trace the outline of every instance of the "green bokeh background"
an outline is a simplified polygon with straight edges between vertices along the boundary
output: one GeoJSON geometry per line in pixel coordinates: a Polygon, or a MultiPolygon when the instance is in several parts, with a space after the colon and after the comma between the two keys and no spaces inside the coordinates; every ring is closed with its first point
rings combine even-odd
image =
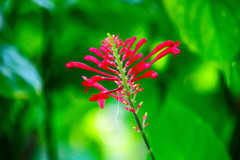
{"type": "MultiPolygon", "coordinates": [[[[240,160],[240,53],[240,1],[235,0],[128,0],[6,0],[0,0],[0,159],[63,160],[143,160],[150,159],[140,133],[135,133],[132,127],[136,126],[132,114],[122,109],[123,105],[112,99],[108,99],[103,110],[99,108],[96,102],[89,102],[88,98],[99,91],[92,88],[85,95],[81,75],[92,77],[94,73],[75,68],[66,70],[65,64],[70,61],[83,61],[83,57],[87,54],[91,54],[87,49],[91,47],[99,48],[101,40],[106,37],[106,33],[117,34],[124,40],[135,36],[139,39],[146,37],[148,41],[140,50],[146,56],[156,46],[160,43],[167,40],[179,40],[181,53],[174,59],[172,55],[168,55],[157,62],[151,67],[160,74],[157,79],[147,79],[140,81],[145,91],[138,94],[137,101],[144,102],[139,114],[140,118],[147,112],[149,126],[145,129],[157,160],[240,160]]],[[[110,88],[115,86],[111,83],[103,83],[110,88]]]]}

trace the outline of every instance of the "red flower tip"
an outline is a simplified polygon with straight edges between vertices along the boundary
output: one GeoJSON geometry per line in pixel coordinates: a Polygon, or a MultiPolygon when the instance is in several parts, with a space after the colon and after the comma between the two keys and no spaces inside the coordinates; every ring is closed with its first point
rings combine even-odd
{"type": "Polygon", "coordinates": [[[138,128],[139,127],[134,126],[136,127],[133,127],[133,128],[136,132],[140,132],[138,128]]]}
{"type": "Polygon", "coordinates": [[[92,61],[93,63],[100,64],[101,62],[96,58],[92,56],[88,55],[87,55],[83,58],[88,61],[92,61]]]}
{"type": "Polygon", "coordinates": [[[105,92],[104,90],[103,92],[98,93],[100,94],[91,95],[93,96],[89,98],[89,101],[98,101],[98,103],[101,109],[103,109],[105,104],[105,99],[108,99],[109,97],[105,92]]]}
{"type": "Polygon", "coordinates": [[[143,44],[147,42],[147,39],[146,38],[142,38],[137,44],[134,50],[136,52],[143,44]]]}
{"type": "Polygon", "coordinates": [[[174,43],[174,47],[177,48],[181,43],[182,42],[178,42],[178,40],[174,43]]]}
{"type": "Polygon", "coordinates": [[[87,91],[89,88],[91,86],[98,89],[102,91],[105,91],[106,90],[103,86],[96,82],[95,83],[91,83],[90,79],[89,79],[84,76],[81,77],[86,81],[90,81],[89,85],[90,84],[92,84],[88,86],[86,83],[87,88],[85,92],[87,92],[87,91]]]}
{"type": "Polygon", "coordinates": [[[88,49],[90,50],[89,51],[94,53],[100,57],[103,57],[102,53],[97,49],[92,47],[88,49]]]}
{"type": "Polygon", "coordinates": [[[131,82],[133,82],[141,79],[144,78],[150,77],[154,79],[158,77],[158,74],[156,72],[152,71],[148,71],[141,76],[137,78],[131,80],[131,82]]]}
{"type": "Polygon", "coordinates": [[[173,48],[172,51],[174,58],[176,58],[176,55],[174,54],[179,54],[180,52],[181,51],[177,48],[173,48]]]}
{"type": "Polygon", "coordinates": [[[66,68],[71,68],[71,65],[69,61],[66,65],[66,68]]]}
{"type": "Polygon", "coordinates": [[[110,65],[114,67],[118,67],[117,66],[115,63],[115,62],[112,61],[107,59],[104,59],[102,62],[103,64],[110,65]]]}
{"type": "Polygon", "coordinates": [[[92,68],[82,63],[78,62],[68,62],[66,66],[68,68],[76,67],[79,68],[89,70],[89,68],[92,68]]]}
{"type": "Polygon", "coordinates": [[[143,57],[143,54],[141,53],[137,53],[139,54],[136,54],[132,60],[129,59],[125,64],[125,68],[129,67],[130,65],[139,59],[143,57]]]}
{"type": "Polygon", "coordinates": [[[120,51],[119,54],[120,56],[124,51],[125,53],[125,49],[127,48],[125,48],[128,43],[129,43],[130,39],[128,38],[123,44],[123,46],[120,51]]]}
{"type": "Polygon", "coordinates": [[[143,122],[145,122],[147,118],[147,112],[146,112],[143,117],[143,122]]]}
{"type": "Polygon", "coordinates": [[[138,66],[135,70],[134,67],[129,69],[127,76],[128,76],[138,71],[138,73],[142,72],[143,70],[148,69],[152,66],[151,65],[150,63],[145,63],[141,64],[139,67],[138,66]]]}
{"type": "Polygon", "coordinates": [[[141,66],[136,69],[137,70],[141,70],[148,69],[152,66],[151,65],[150,63],[143,63],[141,66]]]}
{"type": "Polygon", "coordinates": [[[91,85],[97,81],[100,81],[104,79],[103,77],[99,76],[95,76],[89,79],[90,80],[84,81],[82,82],[83,86],[88,87],[93,86],[91,85]]]}
{"type": "Polygon", "coordinates": [[[142,102],[138,104],[137,111],[138,112],[141,107],[143,103],[144,102],[142,102]]]}
{"type": "Polygon", "coordinates": [[[147,122],[145,125],[145,122],[147,118],[147,112],[146,112],[143,117],[143,125],[141,126],[145,127],[149,124],[147,122]]]}
{"type": "Polygon", "coordinates": [[[143,54],[141,53],[139,53],[135,55],[132,61],[133,62],[134,62],[143,57],[143,54]]]}
{"type": "Polygon", "coordinates": [[[140,84],[137,84],[133,86],[133,90],[134,89],[140,86],[140,84]]]}
{"type": "Polygon", "coordinates": [[[138,89],[137,88],[134,92],[135,97],[139,91],[144,91],[144,89],[142,88],[138,89]]]}
{"type": "Polygon", "coordinates": [[[129,50],[133,44],[136,40],[137,39],[134,35],[130,40],[128,47],[129,50]]]}
{"type": "Polygon", "coordinates": [[[132,108],[124,107],[122,108],[131,112],[136,112],[136,110],[132,108]]]}

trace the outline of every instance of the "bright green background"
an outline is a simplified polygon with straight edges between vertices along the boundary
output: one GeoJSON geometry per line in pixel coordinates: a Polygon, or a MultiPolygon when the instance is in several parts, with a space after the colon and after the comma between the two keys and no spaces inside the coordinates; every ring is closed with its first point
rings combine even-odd
{"type": "MultiPolygon", "coordinates": [[[[89,102],[88,97],[99,92],[92,88],[84,95],[84,88],[81,84],[83,75],[90,77],[95,74],[79,69],[66,69],[65,64],[70,61],[84,61],[83,56],[90,53],[87,48],[94,47],[99,48],[101,40],[106,37],[106,33],[118,34],[122,40],[136,36],[139,40],[145,36],[149,41],[143,45],[141,51],[145,56],[156,46],[160,43],[167,40],[179,40],[181,53],[174,59],[172,55],[168,55],[154,64],[152,68],[159,73],[159,78],[140,80],[145,91],[138,94],[137,100],[144,102],[139,114],[140,118],[147,111],[149,126],[145,129],[157,160],[240,160],[240,123],[239,119],[240,101],[240,26],[240,1],[228,0],[103,0],[31,0],[0,0],[0,159],[67,160],[144,160],[149,158],[141,136],[132,129],[135,124],[132,114],[122,109],[123,104],[119,104],[119,112],[116,119],[118,102],[111,98],[107,100],[105,108],[101,111],[96,102],[89,102]]],[[[104,83],[105,85],[114,87],[112,83],[104,83]]]]}

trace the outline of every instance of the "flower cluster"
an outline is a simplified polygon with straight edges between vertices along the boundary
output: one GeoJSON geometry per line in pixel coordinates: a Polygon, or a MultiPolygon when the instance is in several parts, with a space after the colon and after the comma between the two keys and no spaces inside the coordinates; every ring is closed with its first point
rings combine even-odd
{"type": "Polygon", "coordinates": [[[93,95],[88,101],[98,101],[99,106],[103,109],[105,104],[105,99],[108,99],[110,95],[118,101],[126,105],[125,109],[131,112],[137,112],[142,105],[141,102],[135,110],[134,104],[137,93],[144,90],[143,88],[140,88],[139,80],[149,77],[153,78],[157,78],[158,74],[153,71],[147,71],[144,73],[143,72],[151,67],[151,65],[157,61],[162,57],[172,52],[175,58],[175,54],[179,54],[180,50],[177,48],[180,44],[178,41],[174,43],[171,39],[160,44],[150,53],[144,58],[142,53],[138,53],[138,49],[147,41],[144,37],[139,41],[137,43],[133,49],[131,49],[133,45],[136,40],[135,36],[130,39],[123,41],[118,36],[108,34],[108,36],[105,40],[101,42],[102,44],[99,49],[94,48],[90,48],[89,51],[96,55],[95,57],[91,55],[87,55],[83,58],[87,61],[90,61],[96,64],[100,68],[107,71],[102,71],[93,68],[83,63],[79,62],[68,62],[66,65],[67,68],[75,67],[95,72],[99,75],[94,76],[90,78],[83,76],[81,77],[85,80],[81,83],[86,87],[86,93],[90,87],[97,88],[101,92],[93,95]],[[117,88],[113,90],[108,90],[97,82],[104,81],[111,81],[116,82],[117,88]],[[146,61],[155,54],[155,57],[149,62],[146,61]],[[139,74],[143,73],[142,75],[139,74]]]}

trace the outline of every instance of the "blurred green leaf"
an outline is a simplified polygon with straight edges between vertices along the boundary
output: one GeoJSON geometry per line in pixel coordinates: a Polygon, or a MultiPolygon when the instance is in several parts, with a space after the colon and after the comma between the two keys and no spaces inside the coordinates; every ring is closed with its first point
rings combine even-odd
{"type": "Polygon", "coordinates": [[[151,135],[150,137],[152,146],[157,159],[167,160],[171,159],[172,160],[201,160],[205,159],[218,160],[230,160],[230,159],[222,141],[220,141],[211,128],[208,124],[203,121],[203,119],[183,105],[179,103],[175,102],[171,99],[168,104],[163,107],[159,115],[156,120],[153,124],[151,135]]]}
{"type": "Polygon", "coordinates": [[[196,69],[194,66],[194,71],[193,71],[187,75],[186,76],[184,80],[184,84],[196,92],[204,94],[207,93],[207,94],[211,93],[215,93],[219,90],[220,86],[220,78],[218,70],[216,66],[217,65],[215,65],[211,63],[201,63],[196,65],[196,69]]]}
{"type": "Polygon", "coordinates": [[[36,21],[29,23],[31,22],[23,21],[18,21],[18,23],[16,25],[16,35],[15,39],[16,43],[19,48],[23,53],[25,57],[32,58],[38,57],[42,54],[45,47],[45,38],[43,32],[43,28],[41,28],[41,21],[40,23],[37,19],[36,21]]]}
{"type": "Polygon", "coordinates": [[[137,4],[142,3],[142,0],[116,0],[118,1],[127,2],[131,4],[137,4]]]}
{"type": "Polygon", "coordinates": [[[234,96],[239,97],[240,95],[240,82],[239,84],[240,80],[240,60],[236,60],[234,61],[229,65],[228,65],[224,71],[224,75],[227,82],[228,87],[230,90],[230,91],[234,96]]]}
{"type": "Polygon", "coordinates": [[[20,54],[16,48],[10,45],[2,44],[0,44],[0,83],[1,85],[0,90],[0,94],[5,97],[21,99],[26,99],[34,95],[40,95],[40,94],[42,90],[42,84],[41,79],[37,71],[33,65],[25,58],[20,54]]]}
{"type": "MultiPolygon", "coordinates": [[[[231,109],[226,99],[226,93],[223,92],[223,88],[221,87],[221,83],[220,78],[215,69],[214,66],[207,66],[209,65],[204,63],[200,65],[196,62],[189,66],[191,66],[190,72],[185,70],[187,68],[182,68],[185,72],[175,77],[175,78],[169,85],[167,89],[166,97],[165,102],[171,101],[176,104],[180,103],[196,114],[201,117],[203,121],[209,125],[218,137],[220,140],[224,142],[226,146],[230,145],[231,138],[236,120],[232,114],[231,109]],[[208,70],[210,71],[206,71],[206,75],[211,74],[207,77],[200,71],[197,72],[196,69],[199,70],[199,66],[203,71],[208,70]],[[207,79],[210,75],[211,79],[207,79]],[[196,80],[198,76],[200,80],[196,80]]],[[[184,67],[188,67],[188,65],[184,67]]]]}
{"type": "Polygon", "coordinates": [[[4,27],[4,18],[3,13],[1,9],[0,7],[0,31],[1,33],[4,27]]]}
{"type": "MultiPolygon", "coordinates": [[[[210,1],[198,0],[196,1],[180,0],[167,1],[165,0],[164,3],[171,18],[174,22],[179,31],[181,37],[183,42],[186,43],[190,50],[195,53],[204,58],[217,61],[221,64],[226,64],[224,63],[230,62],[234,59],[238,52],[240,45],[239,43],[232,43],[238,41],[239,36],[240,32],[238,19],[234,15],[237,10],[229,5],[224,4],[228,2],[220,1],[216,1],[212,0],[210,1]]],[[[240,9],[238,6],[238,10],[240,9]]]]}
{"type": "Polygon", "coordinates": [[[40,6],[46,9],[51,11],[55,9],[56,8],[54,3],[50,0],[32,0],[33,3],[35,3],[40,6]]]}

